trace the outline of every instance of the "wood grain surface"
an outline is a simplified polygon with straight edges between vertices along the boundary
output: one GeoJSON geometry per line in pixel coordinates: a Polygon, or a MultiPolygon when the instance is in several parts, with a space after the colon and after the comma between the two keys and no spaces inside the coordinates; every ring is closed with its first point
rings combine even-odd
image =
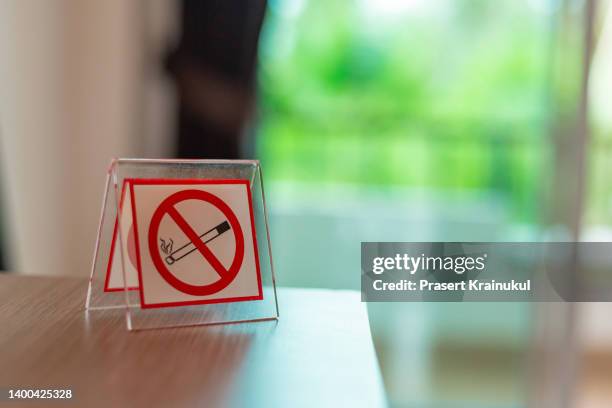
{"type": "Polygon", "coordinates": [[[296,289],[280,289],[279,296],[281,317],[279,321],[206,327],[197,327],[127,332],[122,310],[84,312],[85,280],[66,278],[45,278],[2,275],[0,279],[0,388],[71,388],[74,394],[72,401],[6,404],[0,401],[0,406],[80,406],[129,407],[152,406],[325,407],[329,406],[374,407],[386,405],[381,378],[370,334],[366,311],[357,292],[296,289]]]}

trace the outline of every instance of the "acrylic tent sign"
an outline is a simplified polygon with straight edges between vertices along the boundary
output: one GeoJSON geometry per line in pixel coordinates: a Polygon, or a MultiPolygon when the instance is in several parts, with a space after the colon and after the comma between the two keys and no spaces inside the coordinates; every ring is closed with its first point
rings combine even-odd
{"type": "Polygon", "coordinates": [[[128,329],[137,329],[266,320],[279,318],[261,171],[258,161],[200,160],[163,160],[119,159],[113,161],[109,169],[86,303],[86,310],[116,309],[125,313],[128,329]]]}

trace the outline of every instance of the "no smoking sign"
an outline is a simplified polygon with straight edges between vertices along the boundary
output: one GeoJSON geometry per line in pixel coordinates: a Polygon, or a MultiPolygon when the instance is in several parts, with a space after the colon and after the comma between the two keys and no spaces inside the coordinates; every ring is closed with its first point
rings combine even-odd
{"type": "Polygon", "coordinates": [[[252,206],[248,180],[217,180],[129,179],[130,194],[134,227],[141,308],[168,307],[212,303],[261,300],[263,295],[252,206]]]}

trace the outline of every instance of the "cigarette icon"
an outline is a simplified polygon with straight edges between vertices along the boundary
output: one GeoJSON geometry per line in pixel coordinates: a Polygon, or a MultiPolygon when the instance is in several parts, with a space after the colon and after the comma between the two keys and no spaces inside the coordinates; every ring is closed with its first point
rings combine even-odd
{"type": "MultiPolygon", "coordinates": [[[[183,258],[196,250],[197,248],[194,243],[191,241],[172,252],[165,258],[165,262],[170,265],[183,258]]],[[[198,236],[203,242],[205,244],[210,242],[218,237],[226,231],[230,230],[229,222],[225,221],[221,223],[202,234],[198,236]]]]}

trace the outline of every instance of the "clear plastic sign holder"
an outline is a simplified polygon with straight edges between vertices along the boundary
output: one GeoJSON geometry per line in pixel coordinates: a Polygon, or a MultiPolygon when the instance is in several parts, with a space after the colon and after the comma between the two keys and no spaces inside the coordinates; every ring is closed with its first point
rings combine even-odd
{"type": "MultiPolygon", "coordinates": [[[[258,161],[250,160],[165,160],[143,159],[114,159],[109,167],[86,301],[86,311],[113,310],[120,313],[124,311],[128,330],[138,330],[158,328],[252,322],[278,319],[279,315],[261,168],[258,161]],[[142,302],[142,277],[157,273],[149,264],[134,262],[134,246],[138,245],[138,252],[142,255],[147,249],[143,239],[134,241],[132,225],[137,218],[140,222],[143,215],[135,213],[139,207],[130,203],[136,190],[131,184],[151,184],[161,180],[167,184],[185,185],[187,189],[192,183],[222,184],[226,182],[243,183],[250,198],[252,232],[244,229],[244,234],[253,233],[252,240],[243,245],[248,248],[249,244],[255,245],[254,256],[258,264],[259,284],[259,296],[223,299],[215,299],[202,303],[177,302],[150,308],[142,302]],[[138,275],[133,271],[140,268],[138,275]]],[[[218,231],[222,232],[233,229],[226,221],[218,231]]],[[[205,218],[207,213],[196,212],[197,218],[205,218]]],[[[182,251],[182,255],[188,252],[187,248],[182,251]]],[[[144,196],[137,201],[146,201],[144,196]]],[[[167,255],[166,262],[173,256],[167,255]]],[[[189,252],[196,252],[194,246],[189,252]]],[[[208,220],[195,220],[204,223],[208,220]]],[[[167,250],[162,244],[161,249],[167,250]]]]}

